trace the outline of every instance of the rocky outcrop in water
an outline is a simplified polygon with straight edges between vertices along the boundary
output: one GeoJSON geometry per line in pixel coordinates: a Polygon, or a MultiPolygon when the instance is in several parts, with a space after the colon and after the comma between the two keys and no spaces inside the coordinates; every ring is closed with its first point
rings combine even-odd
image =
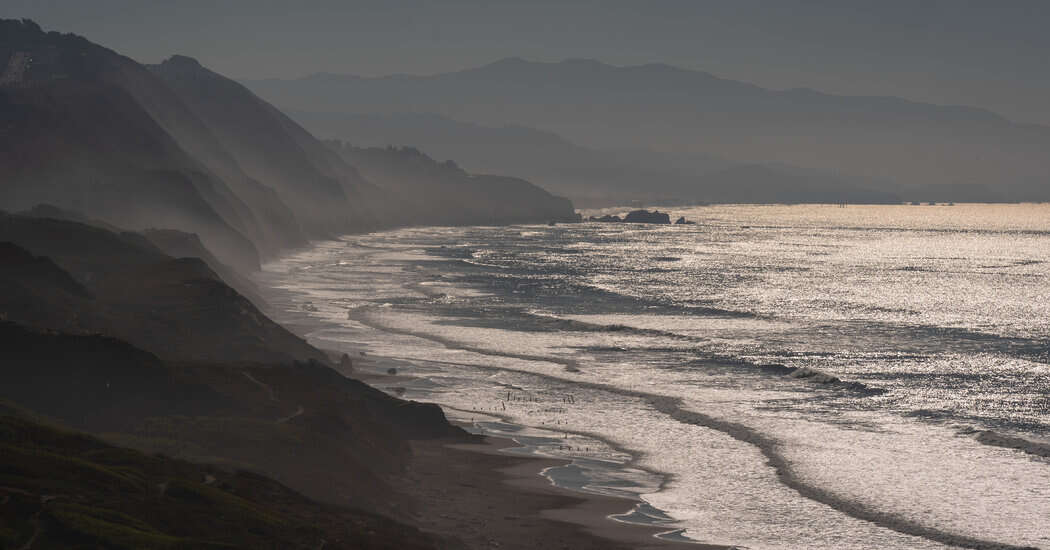
{"type": "Polygon", "coordinates": [[[669,224],[671,223],[669,214],[655,210],[652,212],[642,209],[632,211],[626,215],[623,221],[626,223],[664,224],[669,224]]]}
{"type": "MultiPolygon", "coordinates": [[[[638,209],[630,212],[622,218],[620,216],[607,214],[600,217],[590,216],[587,220],[592,222],[613,223],[631,223],[654,224],[671,224],[669,213],[659,212],[658,210],[650,211],[642,209],[638,209]]],[[[679,223],[683,223],[684,218],[680,218],[679,223]]]]}

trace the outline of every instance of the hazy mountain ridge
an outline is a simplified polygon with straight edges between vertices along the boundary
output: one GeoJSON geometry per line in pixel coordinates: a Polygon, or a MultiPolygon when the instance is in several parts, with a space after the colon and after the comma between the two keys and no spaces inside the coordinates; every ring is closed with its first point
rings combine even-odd
{"type": "Polygon", "coordinates": [[[267,182],[294,214],[294,219],[288,219],[278,210],[270,230],[304,225],[308,235],[315,237],[336,234],[362,224],[352,216],[361,212],[363,205],[351,203],[348,196],[358,186],[367,185],[347,166],[337,175],[324,157],[323,147],[278,111],[257,98],[242,86],[203,67],[195,60],[182,56],[174,56],[158,65],[149,66],[150,70],[164,80],[193,110],[253,181],[267,182]]]}
{"type": "MultiPolygon", "coordinates": [[[[330,238],[343,233],[415,223],[401,214],[398,197],[361,177],[357,170],[278,110],[237,83],[200,66],[195,60],[178,55],[149,68],[76,35],[45,32],[32,21],[0,21],[0,168],[0,207],[13,211],[27,210],[38,204],[49,204],[130,230],[173,229],[195,234],[220,261],[238,270],[255,270],[262,260],[317,238],[330,238]]],[[[508,200],[487,219],[500,223],[499,215],[512,212],[516,221],[544,222],[518,213],[526,206],[508,200]]],[[[465,223],[457,204],[448,203],[447,219],[465,223]]]]}
{"type": "Polygon", "coordinates": [[[636,202],[654,204],[693,204],[709,202],[899,202],[903,193],[890,183],[847,177],[785,165],[732,162],[715,156],[696,153],[672,153],[633,148],[601,150],[579,146],[554,133],[516,125],[493,127],[458,121],[440,115],[425,113],[365,114],[317,113],[293,111],[293,115],[318,136],[344,139],[358,146],[415,145],[434,157],[455,159],[471,172],[518,174],[572,200],[579,207],[615,206],[636,202]],[[744,188],[728,177],[747,167],[763,166],[763,171],[750,171],[756,178],[745,182],[744,188]],[[888,190],[872,191],[881,186],[888,190]]]}
{"type": "Polygon", "coordinates": [[[19,80],[0,87],[0,115],[4,118],[0,164],[5,182],[2,196],[4,208],[19,210],[44,202],[84,212],[134,230],[158,225],[197,232],[219,256],[240,268],[253,268],[259,261],[255,247],[244,235],[244,207],[227,186],[181,148],[132,94],[153,77],[129,60],[77,36],[43,32],[31,22],[4,21],[0,57],[8,66],[13,58],[21,56],[27,65],[19,80]]]}
{"type": "MultiPolygon", "coordinates": [[[[884,181],[904,188],[944,184],[985,185],[1012,200],[1047,199],[1046,173],[1050,171],[1050,128],[1015,123],[987,110],[961,106],[939,106],[890,97],[837,96],[804,89],[778,91],[660,64],[618,67],[586,59],[547,63],[506,59],[481,67],[437,75],[373,77],[317,75],[296,80],[261,80],[244,82],[261,96],[285,108],[302,111],[378,114],[405,112],[433,113],[467,122],[491,126],[524,125],[552,131],[588,148],[653,148],[659,151],[707,153],[739,164],[786,164],[864,181],[884,181]]],[[[875,190],[893,192],[889,187],[875,190]]]]}

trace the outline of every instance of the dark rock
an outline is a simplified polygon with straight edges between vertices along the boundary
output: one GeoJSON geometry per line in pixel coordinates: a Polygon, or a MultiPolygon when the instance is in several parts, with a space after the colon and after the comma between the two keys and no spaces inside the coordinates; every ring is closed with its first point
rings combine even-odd
{"type": "Polygon", "coordinates": [[[634,210],[627,214],[623,221],[627,223],[668,224],[670,224],[670,217],[668,213],[662,213],[656,210],[650,212],[641,208],[640,210],[634,210]]]}
{"type": "Polygon", "coordinates": [[[697,222],[691,221],[687,221],[684,216],[678,219],[675,223],[677,225],[695,225],[696,223],[697,222]]]}

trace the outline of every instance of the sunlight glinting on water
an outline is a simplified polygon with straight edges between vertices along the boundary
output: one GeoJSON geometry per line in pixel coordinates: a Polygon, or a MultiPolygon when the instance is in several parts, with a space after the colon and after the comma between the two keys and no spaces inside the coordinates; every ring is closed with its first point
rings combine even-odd
{"type": "Polygon", "coordinates": [[[1050,207],[1043,205],[962,205],[946,207],[717,206],[674,211],[700,223],[689,227],[586,224],[551,227],[414,228],[331,241],[266,267],[261,280],[275,290],[274,304],[285,317],[312,320],[311,340],[326,348],[369,352],[361,368],[382,372],[395,365],[400,374],[384,384],[388,390],[456,409],[458,419],[487,413],[539,431],[537,453],[623,462],[619,468],[591,470],[596,479],[621,478],[697,540],[762,548],[935,548],[958,537],[1004,544],[1050,546],[1050,464],[1045,456],[980,443],[986,430],[1038,445],[1050,438],[1050,207]],[[649,475],[665,479],[662,488],[645,481],[649,475]],[[564,443],[544,439],[560,432],[564,443]]]}

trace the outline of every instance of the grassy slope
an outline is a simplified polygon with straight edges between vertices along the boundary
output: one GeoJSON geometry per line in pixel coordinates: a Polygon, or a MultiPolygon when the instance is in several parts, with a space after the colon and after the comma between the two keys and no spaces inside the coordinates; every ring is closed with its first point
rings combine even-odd
{"type": "Polygon", "coordinates": [[[437,542],[414,529],[369,513],[315,503],[273,480],[252,473],[222,469],[116,447],[86,435],[43,424],[9,406],[0,404],[0,548],[20,548],[30,543],[33,549],[64,548],[312,548],[432,548],[437,542]]]}

